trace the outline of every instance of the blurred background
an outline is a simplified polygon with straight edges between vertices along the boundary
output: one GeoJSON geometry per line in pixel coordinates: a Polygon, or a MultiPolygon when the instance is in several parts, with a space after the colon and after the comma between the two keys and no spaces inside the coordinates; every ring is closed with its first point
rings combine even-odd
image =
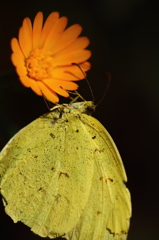
{"type": "MultiPolygon", "coordinates": [[[[68,0],[46,0],[18,1],[6,1],[0,3],[0,149],[2,149],[7,142],[16,132],[41,115],[48,111],[42,98],[36,95],[29,89],[22,86],[10,60],[11,49],[10,48],[10,41],[12,37],[17,37],[22,21],[25,17],[29,17],[33,20],[37,12],[41,10],[44,14],[45,18],[53,11],[59,11],[62,16],[67,16],[69,20],[69,25],[80,23],[83,27],[82,35],[89,37],[91,43],[88,49],[92,50],[92,56],[90,60],[92,68],[88,73],[88,79],[95,97],[95,102],[98,104],[104,93],[107,85],[107,71],[112,75],[111,83],[105,98],[98,106],[94,115],[107,129],[113,138],[121,154],[126,170],[128,178],[127,184],[132,196],[133,214],[129,233],[128,240],[158,240],[159,214],[159,183],[158,179],[159,175],[158,139],[159,133],[159,36],[159,9],[156,2],[152,0],[104,0],[92,1],[82,0],[78,1],[68,0]]],[[[0,239],[5,240],[10,240],[14,239],[19,240],[40,240],[41,238],[33,234],[24,224],[20,223],[14,224],[10,217],[5,214],[1,198],[0,201],[0,239]]],[[[92,97],[85,81],[81,81],[79,91],[82,96],[87,100],[92,100],[92,97]]],[[[61,102],[66,101],[63,98],[61,102]]]]}

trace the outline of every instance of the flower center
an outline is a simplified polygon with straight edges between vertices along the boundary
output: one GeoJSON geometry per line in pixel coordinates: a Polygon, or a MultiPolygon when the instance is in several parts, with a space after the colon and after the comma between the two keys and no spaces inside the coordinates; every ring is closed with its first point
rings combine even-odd
{"type": "Polygon", "coordinates": [[[37,49],[33,51],[32,51],[28,59],[26,59],[26,61],[25,65],[27,69],[27,75],[31,78],[35,80],[42,80],[51,77],[53,73],[54,59],[51,55],[51,52],[47,52],[42,49],[37,49]]]}

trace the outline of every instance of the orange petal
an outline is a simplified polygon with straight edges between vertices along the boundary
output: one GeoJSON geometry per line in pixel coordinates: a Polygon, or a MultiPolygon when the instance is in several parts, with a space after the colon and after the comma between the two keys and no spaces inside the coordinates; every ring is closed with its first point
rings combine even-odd
{"type": "Polygon", "coordinates": [[[79,64],[79,67],[75,65],[71,65],[67,67],[58,67],[54,69],[53,74],[53,78],[58,79],[64,80],[67,81],[73,80],[75,81],[79,80],[84,79],[86,75],[82,72],[84,71],[84,72],[89,70],[90,68],[90,63],[88,62],[86,62],[82,64],[79,64]]]}
{"type": "Polygon", "coordinates": [[[36,16],[35,17],[33,25],[33,50],[37,48],[39,45],[41,34],[42,30],[43,18],[43,14],[42,12],[38,12],[36,16]]]}
{"type": "Polygon", "coordinates": [[[22,84],[26,87],[30,87],[29,78],[26,76],[21,76],[19,77],[22,84]]]}
{"type": "Polygon", "coordinates": [[[23,61],[24,59],[24,55],[20,47],[17,39],[15,38],[14,37],[11,41],[11,45],[12,51],[18,55],[23,61]]]}
{"type": "Polygon", "coordinates": [[[66,26],[68,21],[66,17],[62,17],[58,19],[52,27],[47,37],[44,45],[44,48],[47,52],[47,50],[49,51],[59,38],[61,34],[64,30],[66,26]]]}
{"type": "Polygon", "coordinates": [[[30,46],[28,45],[28,41],[30,41],[26,31],[25,30],[24,26],[22,26],[19,31],[19,43],[23,53],[27,59],[28,55],[29,57],[30,51],[30,46]]]}
{"type": "Polygon", "coordinates": [[[32,38],[32,25],[31,21],[27,16],[23,21],[23,25],[26,31],[30,38],[32,38]]]}
{"type": "Polygon", "coordinates": [[[52,12],[48,17],[45,22],[44,26],[42,30],[40,41],[39,46],[39,48],[42,48],[48,35],[50,31],[50,30],[55,23],[59,17],[59,13],[57,12],[52,12]]]}
{"type": "Polygon", "coordinates": [[[26,76],[27,74],[26,68],[22,65],[18,65],[16,68],[16,70],[19,76],[26,76]]]}
{"type": "Polygon", "coordinates": [[[85,48],[89,45],[90,42],[88,38],[86,37],[80,37],[78,38],[70,45],[66,48],[64,50],[60,51],[60,54],[64,54],[70,52],[76,51],[81,49],[81,50],[85,48]]]}
{"type": "Polygon", "coordinates": [[[62,88],[66,90],[77,90],[79,86],[75,83],[70,81],[60,81],[59,83],[62,88]]]}
{"type": "MultiPolygon", "coordinates": [[[[69,96],[68,92],[63,89],[60,87],[55,87],[53,90],[60,95],[64,97],[69,97],[69,96]]],[[[50,85],[50,87],[51,87],[51,86],[50,85]]]]}
{"type": "Polygon", "coordinates": [[[73,68],[71,70],[71,66],[69,69],[69,67],[64,69],[61,67],[62,68],[58,67],[60,68],[55,69],[53,73],[53,77],[56,79],[65,80],[65,81],[78,80],[85,78],[84,74],[83,73],[80,69],[77,68],[79,67],[73,68]]]}
{"type": "MultiPolygon", "coordinates": [[[[43,81],[47,86],[60,95],[65,97],[69,97],[69,95],[63,88],[62,90],[63,86],[63,81],[60,81],[52,79],[47,79],[43,81]]],[[[67,85],[66,83],[65,85],[67,85]]]]}
{"type": "Polygon", "coordinates": [[[32,79],[29,79],[31,89],[37,94],[37,95],[42,96],[42,93],[40,89],[38,84],[36,83],[38,82],[32,79]]]}
{"type": "Polygon", "coordinates": [[[69,81],[65,81],[54,79],[45,79],[43,82],[53,90],[55,91],[55,88],[60,87],[64,88],[62,89],[71,90],[75,90],[79,87],[78,86],[76,83],[69,81]]]}
{"type": "Polygon", "coordinates": [[[25,18],[23,21],[23,25],[22,25],[26,33],[27,39],[27,44],[28,52],[31,52],[32,48],[32,26],[31,22],[29,18],[25,18]]]}
{"type": "Polygon", "coordinates": [[[11,58],[12,62],[14,65],[15,66],[21,65],[24,66],[24,59],[23,59],[18,55],[16,53],[12,53],[11,58]]]}
{"type": "Polygon", "coordinates": [[[56,93],[48,87],[42,82],[41,81],[37,81],[37,83],[42,92],[45,97],[45,98],[54,103],[58,103],[59,101],[59,99],[56,93]]]}
{"type": "Polygon", "coordinates": [[[82,27],[78,24],[74,24],[76,25],[73,25],[64,31],[61,36],[59,40],[57,41],[53,47],[53,49],[51,51],[52,54],[55,54],[68,46],[79,36],[82,30],[82,27]]]}
{"type": "Polygon", "coordinates": [[[86,62],[80,64],[80,66],[82,69],[82,70],[86,72],[86,71],[90,70],[91,66],[91,64],[90,63],[86,61],[86,62]]]}
{"type": "Polygon", "coordinates": [[[65,65],[69,65],[73,63],[80,63],[86,61],[89,57],[90,59],[91,54],[91,51],[87,50],[80,50],[78,51],[72,52],[65,54],[58,54],[55,58],[55,64],[56,66],[65,65]]]}

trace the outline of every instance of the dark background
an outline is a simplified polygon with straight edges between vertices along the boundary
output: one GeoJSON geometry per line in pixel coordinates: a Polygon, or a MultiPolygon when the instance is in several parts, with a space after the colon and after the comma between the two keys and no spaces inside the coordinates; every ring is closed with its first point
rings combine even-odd
{"type": "MultiPolygon", "coordinates": [[[[159,216],[159,186],[158,175],[159,169],[158,145],[159,127],[158,123],[159,117],[159,10],[154,1],[138,0],[104,0],[92,1],[82,0],[78,1],[54,0],[33,0],[31,1],[21,1],[20,5],[17,1],[0,3],[0,150],[4,146],[11,137],[20,129],[47,111],[45,104],[42,98],[36,95],[29,89],[23,87],[19,81],[14,68],[10,60],[11,49],[10,48],[10,38],[18,36],[18,31],[24,18],[28,16],[33,20],[35,14],[39,11],[43,11],[46,18],[53,11],[59,11],[62,16],[67,16],[69,20],[69,25],[80,23],[83,27],[82,35],[88,36],[91,41],[89,48],[93,53],[91,58],[92,68],[88,74],[88,78],[97,102],[103,97],[107,83],[107,77],[106,72],[111,73],[112,77],[111,84],[104,100],[99,105],[93,115],[107,128],[117,145],[122,157],[128,177],[128,184],[132,197],[133,213],[128,240],[158,240],[159,216]]],[[[19,240],[23,239],[40,240],[41,238],[33,234],[24,224],[20,223],[14,224],[10,217],[5,214],[2,203],[0,201],[0,239],[5,240],[10,240],[14,239],[19,240]]],[[[79,91],[82,96],[87,100],[92,99],[89,89],[85,81],[81,81],[79,91]]],[[[66,101],[62,99],[61,102],[66,101]]]]}

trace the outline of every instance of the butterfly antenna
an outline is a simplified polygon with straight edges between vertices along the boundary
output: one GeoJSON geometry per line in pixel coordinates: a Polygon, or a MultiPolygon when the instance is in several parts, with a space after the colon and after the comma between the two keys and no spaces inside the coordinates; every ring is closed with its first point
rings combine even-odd
{"type": "Polygon", "coordinates": [[[102,97],[98,103],[98,105],[102,102],[105,97],[109,87],[111,81],[111,77],[112,77],[110,73],[108,72],[106,72],[108,79],[107,78],[107,83],[105,91],[102,97]]]}
{"type": "Polygon", "coordinates": [[[90,84],[87,78],[85,73],[82,69],[80,65],[76,63],[72,63],[72,65],[74,65],[78,67],[81,71],[82,72],[87,83],[91,93],[93,101],[94,103],[94,95],[90,84]]]}
{"type": "Polygon", "coordinates": [[[42,95],[42,97],[46,105],[46,106],[50,112],[50,110],[49,103],[47,101],[44,95],[42,95]]]}
{"type": "Polygon", "coordinates": [[[52,111],[53,110],[55,106],[59,105],[59,104],[51,102],[47,99],[43,93],[42,92],[42,97],[45,103],[47,108],[48,108],[49,111],[52,111]],[[53,104],[54,104],[54,105],[53,106],[53,104]]]}

